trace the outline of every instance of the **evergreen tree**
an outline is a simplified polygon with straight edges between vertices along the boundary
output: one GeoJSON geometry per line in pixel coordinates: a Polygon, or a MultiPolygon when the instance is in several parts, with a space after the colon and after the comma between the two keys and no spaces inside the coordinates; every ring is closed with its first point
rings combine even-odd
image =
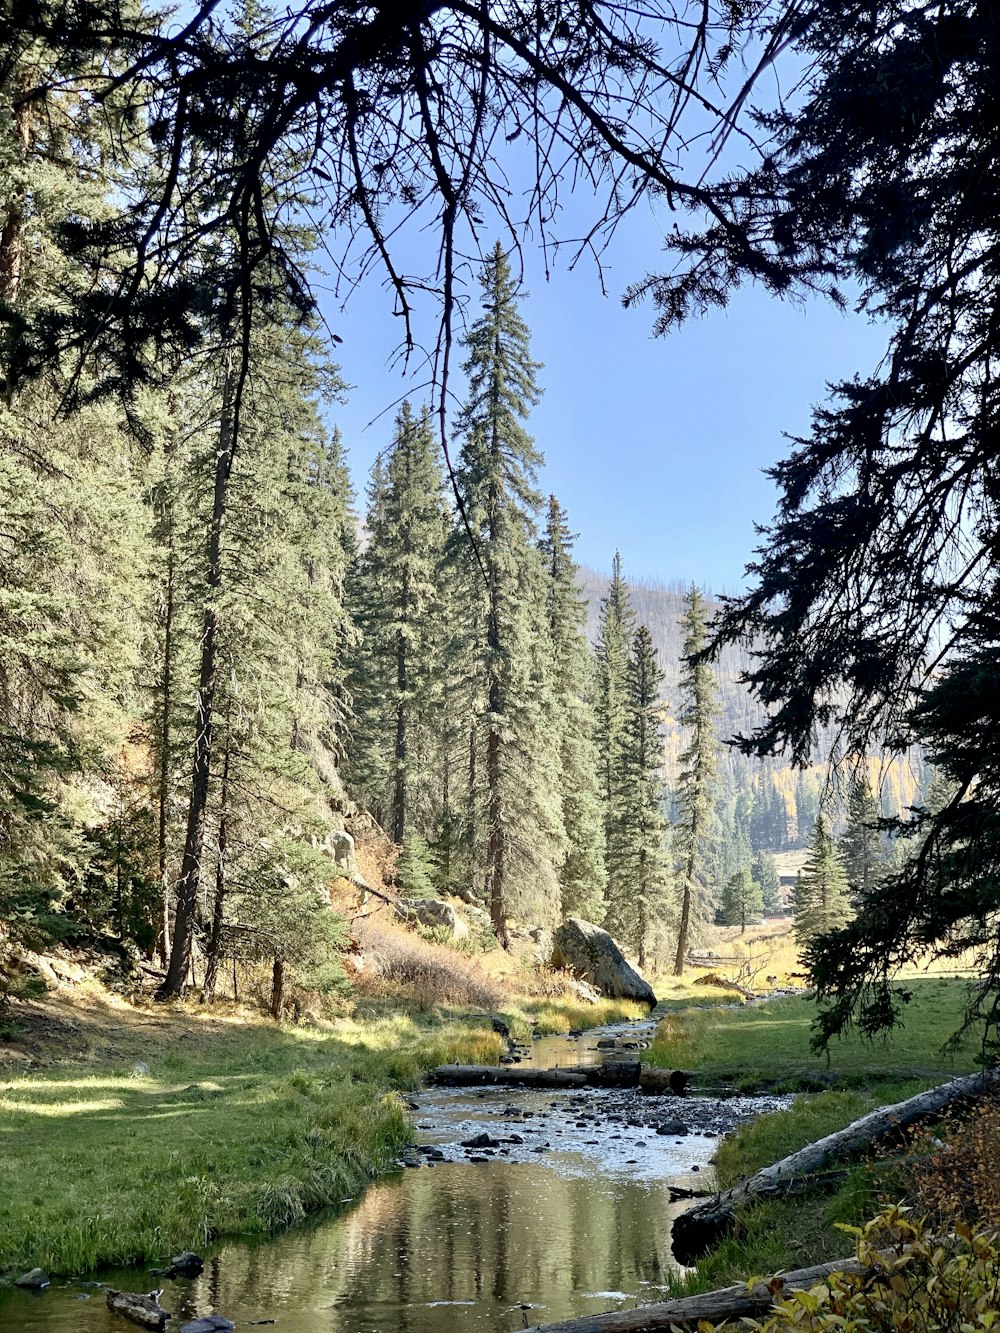
{"type": "Polygon", "coordinates": [[[683,975],[698,887],[703,883],[706,846],[713,803],[718,747],[714,727],[718,709],[716,688],[710,665],[700,656],[706,644],[706,613],[704,599],[693,583],[686,599],[686,610],[681,622],[684,634],[680,688],[682,698],[677,720],[689,731],[688,743],[681,757],[681,772],[679,788],[680,819],[678,841],[681,858],[681,886],[680,916],[674,966],[675,975],[683,975]]]}
{"type": "Polygon", "coordinates": [[[597,681],[595,717],[601,794],[603,800],[609,921],[612,926],[623,913],[618,910],[627,902],[630,891],[624,861],[627,854],[627,833],[623,794],[620,789],[627,717],[628,665],[635,620],[628,586],[623,576],[621,554],[615,551],[608,591],[602,600],[596,653],[597,681]]]}
{"type": "Polygon", "coordinates": [[[741,935],[745,932],[747,924],[759,917],[764,907],[764,902],[761,887],[753,878],[749,868],[743,867],[731,875],[724,885],[720,907],[720,913],[723,923],[730,926],[739,925],[741,935]]]}
{"type": "Polygon", "coordinates": [[[626,681],[625,722],[615,787],[621,806],[621,822],[616,828],[616,883],[628,887],[628,893],[609,900],[608,925],[625,946],[635,951],[641,969],[646,966],[654,927],[662,921],[666,906],[665,822],[662,811],[663,789],[660,773],[663,757],[660,689],[664,677],[648,628],[640,624],[633,637],[626,681]]]}
{"type": "Polygon", "coordinates": [[[847,819],[845,831],[839,844],[852,900],[856,903],[869,896],[876,885],[887,860],[883,847],[878,825],[881,818],[881,809],[872,791],[865,767],[860,766],[850,775],[847,797],[847,819]]]}
{"type": "Polygon", "coordinates": [[[810,845],[809,856],[797,880],[794,896],[795,915],[794,932],[801,953],[809,942],[843,925],[850,915],[848,887],[844,866],[836,841],[831,835],[825,813],[821,812],[817,817],[810,845]]]}
{"type": "Polygon", "coordinates": [[[764,850],[753,857],[752,874],[760,889],[761,894],[762,908],[765,914],[773,914],[781,910],[780,880],[774,856],[764,850]]]}
{"type": "Polygon", "coordinates": [[[373,477],[367,521],[368,541],[353,582],[356,615],[362,639],[351,679],[356,718],[352,772],[357,774],[356,793],[386,824],[394,841],[401,844],[410,826],[428,835],[442,805],[437,751],[443,694],[444,627],[441,594],[443,555],[448,528],[443,473],[438,458],[427,408],[417,417],[405,402],[397,419],[393,445],[387,462],[373,477]]]}
{"type": "Polygon", "coordinates": [[[553,714],[559,735],[559,785],[567,849],[559,874],[561,916],[576,915],[590,921],[600,921],[604,914],[605,869],[604,862],[605,834],[598,781],[598,765],[591,695],[593,664],[585,636],[586,604],[578,586],[578,568],[572,556],[573,539],[566,517],[555,496],[550,496],[545,529],[540,545],[547,576],[547,613],[551,667],[553,714]]]}
{"type": "Polygon", "coordinates": [[[481,861],[493,930],[507,948],[509,918],[516,908],[553,915],[557,907],[556,868],[563,858],[565,837],[559,805],[557,738],[553,735],[544,566],[536,545],[536,516],[541,503],[534,481],[541,457],[523,424],[538,396],[528,330],[517,308],[517,289],[502,247],[498,243],[486,262],[482,276],[483,310],[466,337],[469,395],[458,422],[463,439],[456,476],[472,538],[471,552],[464,531],[457,531],[452,548],[464,568],[464,584],[470,597],[466,623],[471,627],[469,668],[479,702],[470,736],[469,784],[473,830],[481,822],[483,834],[472,869],[481,861]]]}

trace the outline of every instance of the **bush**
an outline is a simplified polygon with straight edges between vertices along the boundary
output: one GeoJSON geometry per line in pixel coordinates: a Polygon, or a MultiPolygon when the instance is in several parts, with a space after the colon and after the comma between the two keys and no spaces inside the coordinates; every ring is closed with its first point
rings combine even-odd
{"type": "Polygon", "coordinates": [[[774,1313],[764,1322],[744,1321],[764,1333],[794,1330],[804,1333],[879,1333],[968,1333],[992,1328],[998,1321],[998,1297],[1000,1293],[1000,1261],[994,1232],[976,1232],[962,1221],[944,1235],[932,1233],[922,1221],[912,1221],[904,1208],[890,1207],[863,1228],[842,1227],[857,1237],[857,1257],[864,1271],[835,1273],[806,1291],[795,1291],[776,1301],[774,1313]]]}
{"type": "Polygon", "coordinates": [[[364,964],[355,981],[355,988],[360,992],[374,989],[401,992],[421,1009],[428,1010],[439,1004],[464,1004],[485,1009],[498,1009],[508,998],[504,988],[492,979],[479,964],[443,944],[432,943],[390,922],[370,918],[356,923],[356,933],[364,958],[364,964]]]}

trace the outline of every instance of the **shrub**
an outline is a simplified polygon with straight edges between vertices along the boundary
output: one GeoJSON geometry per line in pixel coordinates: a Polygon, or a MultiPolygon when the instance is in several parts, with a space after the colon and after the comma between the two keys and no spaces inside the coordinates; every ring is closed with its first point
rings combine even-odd
{"type": "Polygon", "coordinates": [[[502,985],[490,978],[481,965],[443,944],[432,943],[390,922],[369,918],[355,923],[357,938],[364,957],[364,967],[359,970],[355,983],[357,992],[376,990],[401,992],[421,1009],[428,1010],[439,1004],[465,1004],[485,1009],[498,1009],[508,998],[502,985]]]}
{"type": "Polygon", "coordinates": [[[947,1235],[933,1234],[922,1221],[911,1220],[905,1209],[893,1206],[862,1228],[843,1227],[857,1237],[857,1256],[864,1271],[834,1273],[808,1290],[795,1291],[775,1301],[775,1311],[765,1322],[744,1321],[764,1333],[794,1330],[804,1333],[879,1333],[971,1333],[992,1328],[999,1321],[1000,1260],[994,1232],[976,1231],[961,1221],[947,1235]]]}

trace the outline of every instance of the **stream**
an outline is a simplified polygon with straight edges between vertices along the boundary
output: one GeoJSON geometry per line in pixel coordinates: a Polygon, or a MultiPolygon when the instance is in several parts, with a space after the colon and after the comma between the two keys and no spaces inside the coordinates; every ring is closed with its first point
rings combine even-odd
{"type": "MultiPolygon", "coordinates": [[[[372,1185],[364,1193],[271,1240],[224,1240],[206,1249],[204,1274],[193,1280],[152,1279],[144,1268],[103,1271],[92,1280],[56,1280],[42,1293],[0,1288],[0,1329],[29,1333],[123,1333],[132,1326],[106,1310],[104,1287],[143,1292],[163,1282],[161,1304],[175,1315],[168,1326],[176,1333],[184,1319],[212,1313],[228,1316],[241,1329],[259,1323],[296,1333],[511,1333],[528,1325],[662,1300],[669,1275],[680,1270],[670,1251],[671,1220],[690,1203],[671,1201],[670,1187],[705,1188],[711,1185],[711,1159],[720,1136],[754,1115],[788,1104],[783,1097],[646,1096],[637,1089],[522,1090],[499,1086],[486,1089],[424,1089],[412,1097],[415,1143],[402,1154],[400,1170],[372,1185]],[[689,1132],[664,1132],[678,1120],[689,1132]]],[[[535,1068],[596,1064],[615,1055],[595,1048],[599,1039],[642,1045],[652,1038],[652,1021],[536,1040],[524,1062],[535,1068]]]]}

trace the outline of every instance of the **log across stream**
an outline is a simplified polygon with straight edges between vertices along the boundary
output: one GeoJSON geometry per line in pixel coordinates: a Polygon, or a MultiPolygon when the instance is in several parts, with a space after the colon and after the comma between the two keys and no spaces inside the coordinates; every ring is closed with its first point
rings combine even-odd
{"type": "MultiPolygon", "coordinates": [[[[132,1327],[106,1307],[106,1288],[142,1293],[163,1286],[162,1305],[174,1315],[166,1327],[176,1333],[185,1319],[217,1312],[243,1327],[273,1319],[276,1333],[519,1333],[526,1326],[664,1300],[669,1274],[677,1269],[670,1250],[672,1220],[692,1202],[673,1193],[701,1194],[711,1183],[710,1161],[720,1136],[738,1123],[785,1103],[787,1098],[727,1099],[650,1095],[635,1087],[587,1086],[557,1088],[496,1085],[427,1088],[413,1096],[414,1144],[401,1159],[410,1163],[335,1210],[307,1221],[270,1241],[223,1240],[203,1250],[206,1270],[196,1279],[163,1279],[143,1269],[121,1269],[54,1283],[42,1294],[0,1289],[0,1328],[26,1333],[125,1333],[132,1327]]],[[[605,1058],[596,1043],[616,1033],[586,1033],[576,1038],[548,1038],[533,1045],[531,1065],[590,1069],[605,1058]]],[[[629,1040],[648,1040],[650,1025],[617,1030],[629,1040]]]]}

